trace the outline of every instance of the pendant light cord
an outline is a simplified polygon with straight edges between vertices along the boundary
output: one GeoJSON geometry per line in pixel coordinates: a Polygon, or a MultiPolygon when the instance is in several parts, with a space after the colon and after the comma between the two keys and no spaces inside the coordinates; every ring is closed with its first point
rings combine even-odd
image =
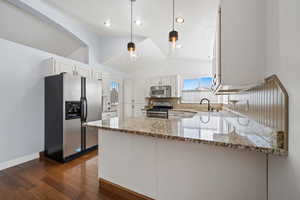
{"type": "Polygon", "coordinates": [[[133,42],[133,0],[131,0],[131,42],[133,42]]]}
{"type": "Polygon", "coordinates": [[[173,0],[173,32],[175,29],[175,0],[173,0]]]}

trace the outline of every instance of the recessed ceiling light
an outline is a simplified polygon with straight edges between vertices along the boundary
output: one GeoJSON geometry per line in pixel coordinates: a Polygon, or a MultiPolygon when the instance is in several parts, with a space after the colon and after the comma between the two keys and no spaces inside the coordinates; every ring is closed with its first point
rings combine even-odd
{"type": "Polygon", "coordinates": [[[106,20],[104,23],[105,26],[107,27],[111,27],[112,25],[110,20],[106,20]]]}
{"type": "Polygon", "coordinates": [[[176,21],[178,24],[183,24],[184,22],[184,18],[182,17],[178,17],[177,16],[176,21]]]}
{"type": "Polygon", "coordinates": [[[142,21],[138,19],[133,22],[138,26],[141,26],[142,25],[142,21]]]}

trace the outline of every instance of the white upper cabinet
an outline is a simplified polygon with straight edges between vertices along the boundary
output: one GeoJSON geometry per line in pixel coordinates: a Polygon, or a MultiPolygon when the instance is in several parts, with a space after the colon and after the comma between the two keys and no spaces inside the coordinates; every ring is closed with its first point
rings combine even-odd
{"type": "Polygon", "coordinates": [[[93,79],[96,80],[102,80],[102,72],[100,70],[94,69],[93,68],[92,75],[93,79]]]}
{"type": "Polygon", "coordinates": [[[75,66],[74,64],[61,61],[57,60],[53,58],[46,60],[47,66],[47,75],[50,75],[63,73],[67,73],[74,76],[75,66]]]}
{"type": "Polygon", "coordinates": [[[75,68],[74,75],[79,76],[85,77],[89,79],[92,79],[92,69],[88,67],[82,66],[80,66],[76,65],[75,68]]]}
{"type": "Polygon", "coordinates": [[[214,53],[212,74],[214,78],[212,90],[219,93],[244,89],[254,84],[262,82],[265,76],[265,58],[266,54],[265,49],[265,35],[266,31],[265,26],[266,20],[265,9],[266,5],[264,0],[222,0],[220,6],[215,44],[214,53]]]}
{"type": "MultiPolygon", "coordinates": [[[[79,62],[79,64],[74,62],[68,62],[53,58],[51,58],[45,61],[47,69],[47,74],[45,75],[53,75],[62,73],[66,73],[75,76],[80,76],[85,77],[89,79],[100,80],[103,78],[103,74],[100,70],[86,66],[83,63],[81,66],[79,62]]],[[[109,77],[109,75],[110,74],[106,73],[106,77],[109,77]]]]}
{"type": "Polygon", "coordinates": [[[66,72],[64,73],[74,74],[75,70],[75,66],[74,65],[60,62],[57,62],[56,64],[56,68],[57,72],[61,73],[66,72]]]}

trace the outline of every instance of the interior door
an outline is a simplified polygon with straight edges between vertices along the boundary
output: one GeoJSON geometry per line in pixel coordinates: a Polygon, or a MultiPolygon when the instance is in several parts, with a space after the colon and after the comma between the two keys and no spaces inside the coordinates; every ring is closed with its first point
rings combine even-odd
{"type": "Polygon", "coordinates": [[[64,112],[63,137],[63,154],[64,158],[68,157],[81,151],[82,150],[81,129],[81,121],[80,117],[72,119],[66,120],[66,101],[80,101],[81,93],[81,77],[73,76],[66,74],[64,74],[64,84],[63,88],[64,94],[64,100],[63,104],[64,108],[63,107],[64,112]]]}
{"type": "MultiPolygon", "coordinates": [[[[102,81],[100,80],[92,80],[86,79],[86,84],[85,91],[86,89],[87,109],[87,117],[86,122],[101,120],[102,114],[102,81]]],[[[86,135],[85,139],[86,143],[86,149],[88,149],[97,145],[98,145],[98,133],[97,129],[88,127],[86,127],[86,135]]]]}

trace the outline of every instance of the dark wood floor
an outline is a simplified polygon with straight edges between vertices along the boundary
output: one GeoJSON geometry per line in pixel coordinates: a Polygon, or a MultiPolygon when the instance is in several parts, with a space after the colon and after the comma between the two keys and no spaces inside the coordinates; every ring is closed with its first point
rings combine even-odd
{"type": "Polygon", "coordinates": [[[0,172],[0,200],[74,200],[125,200],[122,198],[114,195],[108,192],[100,190],[97,175],[97,152],[94,151],[66,164],[61,164],[45,159],[34,160],[18,166],[1,171],[0,172]]]}

